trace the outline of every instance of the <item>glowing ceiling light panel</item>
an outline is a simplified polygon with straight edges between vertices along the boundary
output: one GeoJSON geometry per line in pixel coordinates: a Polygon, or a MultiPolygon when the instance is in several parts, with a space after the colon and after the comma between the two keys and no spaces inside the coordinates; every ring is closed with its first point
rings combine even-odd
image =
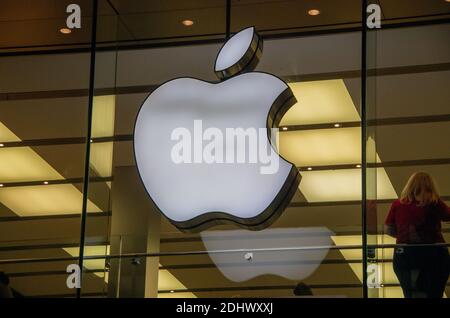
{"type": "MultiPolygon", "coordinates": [[[[104,96],[95,96],[93,102],[92,127],[92,138],[109,137],[114,135],[115,115],[115,95],[106,95],[104,96]]],[[[91,145],[90,164],[93,169],[99,176],[104,177],[112,176],[113,162],[113,152],[114,142],[96,142],[91,145]]]]}
{"type": "MultiPolygon", "coordinates": [[[[300,189],[308,202],[322,202],[345,201],[361,200],[361,169],[340,169],[338,170],[302,171],[302,182],[300,185],[300,189]]],[[[380,167],[377,171],[377,199],[396,199],[397,195],[384,169],[380,167]]]]}
{"type": "Polygon", "coordinates": [[[6,147],[0,149],[0,180],[3,182],[21,182],[47,180],[59,180],[64,179],[60,174],[30,147],[12,147],[10,148],[6,147]]]}
{"type": "MultiPolygon", "coordinates": [[[[279,151],[282,156],[299,167],[330,166],[330,169],[315,171],[311,168],[301,172],[302,182],[299,187],[308,202],[352,201],[361,199],[361,171],[358,166],[361,162],[361,129],[357,127],[342,127],[335,122],[360,122],[360,117],[343,80],[332,80],[288,83],[298,101],[291,109],[290,108],[282,119],[280,125],[294,125],[330,124],[330,129],[310,129],[300,130],[290,129],[280,133],[279,151]],[[332,169],[332,165],[346,165],[353,164],[356,169],[332,169]]],[[[384,168],[376,168],[376,191],[378,199],[397,199],[397,194],[384,168]]],[[[382,163],[376,151],[375,141],[369,137],[367,150],[374,152],[366,155],[368,162],[382,163]]]]}
{"type": "Polygon", "coordinates": [[[349,93],[343,80],[341,79],[328,80],[288,83],[292,90],[298,101],[292,108],[288,110],[286,114],[282,119],[280,125],[297,125],[301,123],[303,125],[311,124],[338,123],[356,121],[360,121],[360,117],[354,105],[352,98],[349,93]]]}
{"type": "Polygon", "coordinates": [[[291,131],[281,134],[279,146],[280,152],[287,160],[294,163],[299,167],[345,164],[356,164],[361,162],[361,133],[360,128],[344,128],[336,129],[318,129],[291,131]]]}
{"type": "MultiPolygon", "coordinates": [[[[224,81],[215,84],[191,78],[180,78],[166,82],[150,94],[140,109],[135,125],[134,138],[134,151],[139,174],[148,193],[162,213],[178,228],[185,231],[193,231],[202,229],[218,223],[230,222],[246,228],[260,229],[269,225],[280,215],[295,192],[300,180],[300,176],[296,167],[276,154],[278,165],[276,171],[267,174],[261,173],[264,163],[248,161],[236,163],[214,161],[208,162],[196,160],[195,154],[192,163],[178,163],[173,161],[173,133],[179,129],[193,131],[193,153],[198,145],[202,146],[203,140],[196,139],[196,121],[200,121],[204,130],[218,131],[226,137],[228,129],[242,129],[246,131],[263,131],[259,145],[263,151],[275,152],[268,137],[271,128],[276,127],[281,117],[295,101],[288,85],[278,78],[270,74],[258,72],[250,72],[256,66],[262,51],[262,41],[253,28],[247,28],[233,36],[222,48],[218,55],[215,67],[216,74],[224,81]]],[[[219,146],[227,155],[236,151],[236,157],[248,158],[249,146],[243,149],[229,143],[227,138],[225,147],[219,146]]]]}
{"type": "Polygon", "coordinates": [[[170,271],[164,269],[160,269],[158,273],[158,291],[177,291],[176,293],[174,292],[164,293],[158,292],[158,298],[197,298],[192,292],[185,291],[187,292],[179,292],[183,290],[188,290],[185,285],[178,280],[170,271]]]}
{"type": "MultiPolygon", "coordinates": [[[[108,272],[105,268],[106,258],[101,258],[97,259],[85,259],[82,266],[89,270],[98,270],[93,274],[99,277],[104,278],[105,282],[108,282],[108,272]]],[[[110,245],[97,245],[93,246],[84,246],[84,257],[95,256],[101,256],[105,255],[105,256],[110,254],[110,245]]],[[[72,257],[79,257],[79,247],[69,247],[62,249],[72,257]]]]}
{"type": "MultiPolygon", "coordinates": [[[[56,180],[64,180],[65,178],[44,159],[30,147],[0,147],[0,179],[2,184],[11,182],[44,181],[48,184],[44,186],[17,186],[11,187],[3,186],[0,190],[0,202],[17,215],[22,216],[34,216],[53,215],[81,213],[82,203],[82,193],[73,184],[61,184],[49,185],[47,181],[56,180]]],[[[0,121],[0,141],[4,142],[19,141],[22,140],[0,121]]],[[[101,210],[92,202],[88,199],[88,210],[91,212],[100,212],[101,210]]]]}
{"type": "MultiPolygon", "coordinates": [[[[55,184],[57,185],[8,187],[3,187],[0,190],[0,202],[16,214],[22,217],[35,216],[72,214],[81,213],[83,196],[81,192],[72,184],[55,184]]],[[[100,212],[102,210],[89,200],[87,208],[89,212],[100,212]]]]}

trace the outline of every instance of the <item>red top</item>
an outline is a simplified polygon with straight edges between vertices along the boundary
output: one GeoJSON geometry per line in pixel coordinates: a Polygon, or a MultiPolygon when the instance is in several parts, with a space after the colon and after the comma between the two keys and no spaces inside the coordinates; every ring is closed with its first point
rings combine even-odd
{"type": "Polygon", "coordinates": [[[432,204],[425,206],[418,206],[417,202],[405,203],[401,203],[400,200],[396,200],[392,204],[386,219],[385,224],[395,226],[397,243],[402,244],[420,243],[424,244],[441,243],[445,242],[441,232],[441,221],[450,221],[450,209],[444,202],[440,201],[436,204],[432,204]]]}

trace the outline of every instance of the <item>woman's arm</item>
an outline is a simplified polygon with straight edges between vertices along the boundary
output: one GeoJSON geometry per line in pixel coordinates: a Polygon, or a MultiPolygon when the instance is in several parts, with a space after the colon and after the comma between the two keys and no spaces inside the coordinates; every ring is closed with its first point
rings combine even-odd
{"type": "Polygon", "coordinates": [[[384,229],[384,233],[392,237],[396,238],[397,233],[396,232],[396,228],[394,224],[385,224],[384,229]]]}
{"type": "Polygon", "coordinates": [[[438,206],[440,210],[441,213],[440,213],[442,221],[446,222],[450,221],[450,209],[441,199],[438,204],[438,206]]]}
{"type": "Polygon", "coordinates": [[[395,223],[395,213],[396,207],[398,203],[398,200],[397,200],[393,202],[391,206],[387,216],[385,220],[384,233],[392,237],[396,238],[397,233],[395,223]]]}

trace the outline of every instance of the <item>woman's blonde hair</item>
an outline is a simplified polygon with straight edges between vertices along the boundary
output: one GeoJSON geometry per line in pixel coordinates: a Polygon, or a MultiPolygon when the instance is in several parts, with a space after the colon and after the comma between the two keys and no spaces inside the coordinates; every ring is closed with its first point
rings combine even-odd
{"type": "Polygon", "coordinates": [[[439,196],[436,185],[432,177],[428,174],[424,172],[416,172],[410,177],[401,194],[400,201],[403,203],[409,203],[415,201],[419,196],[421,194],[425,192],[431,194],[427,197],[422,196],[420,204],[425,205],[439,202],[439,196]]]}

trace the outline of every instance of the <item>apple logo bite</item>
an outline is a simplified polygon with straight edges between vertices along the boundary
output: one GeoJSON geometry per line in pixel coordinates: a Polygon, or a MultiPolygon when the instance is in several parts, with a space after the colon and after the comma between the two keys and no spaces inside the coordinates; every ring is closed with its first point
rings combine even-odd
{"type": "Polygon", "coordinates": [[[177,78],[164,83],[152,92],[143,103],[136,118],[134,133],[134,153],[139,175],[148,194],[162,214],[181,231],[199,231],[218,224],[231,223],[250,230],[260,230],[272,224],[281,214],[293,196],[300,182],[300,174],[295,166],[281,157],[276,151],[277,126],[283,116],[296,100],[288,85],[278,77],[267,73],[253,71],[262,55],[262,40],[253,27],[238,32],[223,45],[216,59],[215,72],[221,81],[213,83],[191,78],[177,78]]]}

